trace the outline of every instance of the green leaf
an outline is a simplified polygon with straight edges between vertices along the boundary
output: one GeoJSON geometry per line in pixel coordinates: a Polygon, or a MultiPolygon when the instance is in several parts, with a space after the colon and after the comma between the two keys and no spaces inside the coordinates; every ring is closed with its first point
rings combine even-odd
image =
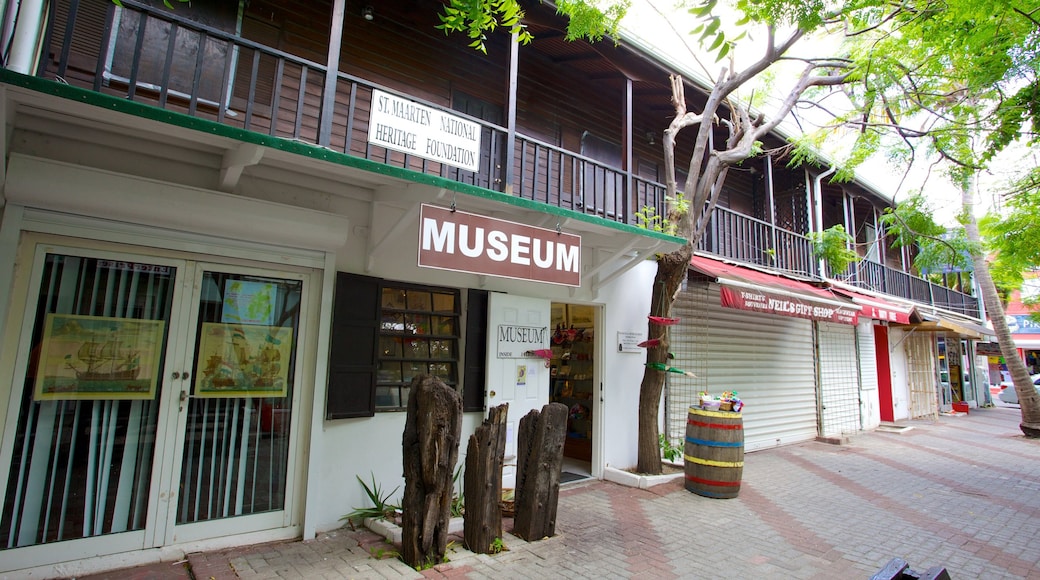
{"type": "Polygon", "coordinates": [[[716,35],[715,39],[712,43],[707,50],[710,52],[714,52],[721,45],[725,42],[725,34],[721,32],[716,35]]]}
{"type": "Polygon", "coordinates": [[[695,16],[701,17],[705,16],[709,14],[713,11],[717,4],[717,0],[708,0],[708,1],[698,6],[692,8],[688,11],[695,16]]]}
{"type": "Polygon", "coordinates": [[[729,52],[732,46],[732,43],[727,43],[723,45],[716,58],[716,62],[721,61],[729,52]]]}

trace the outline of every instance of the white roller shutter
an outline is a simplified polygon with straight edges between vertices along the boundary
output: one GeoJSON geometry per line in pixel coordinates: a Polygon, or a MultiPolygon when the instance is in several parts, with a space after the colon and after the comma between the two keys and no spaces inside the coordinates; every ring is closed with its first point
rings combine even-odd
{"type": "Polygon", "coordinates": [[[724,391],[737,391],[746,404],[743,413],[746,451],[815,439],[817,429],[812,322],[805,319],[755,313],[720,306],[719,285],[690,282],[687,289],[680,293],[672,313],[682,321],[671,330],[675,367],[696,373],[696,380],[669,372],[666,389],[668,431],[671,441],[681,441],[685,433],[688,408],[702,390],[717,396],[724,391]]]}
{"type": "MultiPolygon", "coordinates": [[[[860,380],[862,407],[862,423],[861,428],[866,429],[875,427],[879,424],[880,416],[878,355],[876,345],[874,320],[862,317],[856,328],[859,353],[860,380]]],[[[886,357],[888,353],[884,353],[886,357]]]]}
{"type": "Polygon", "coordinates": [[[874,335],[874,329],[873,320],[862,318],[857,326],[859,361],[861,384],[862,390],[874,390],[878,388],[879,381],[878,376],[876,346],[874,335]]]}
{"type": "Polygon", "coordinates": [[[860,394],[859,357],[856,336],[856,328],[851,325],[838,324],[826,322],[817,322],[818,335],[817,340],[820,380],[820,395],[821,401],[820,432],[823,437],[836,437],[857,432],[862,429],[860,394]]]}

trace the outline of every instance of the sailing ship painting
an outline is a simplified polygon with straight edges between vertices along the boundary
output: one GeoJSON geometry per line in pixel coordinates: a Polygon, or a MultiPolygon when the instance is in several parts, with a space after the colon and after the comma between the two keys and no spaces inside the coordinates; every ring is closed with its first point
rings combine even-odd
{"type": "Polygon", "coordinates": [[[136,379],[140,371],[140,359],[139,352],[117,338],[101,342],[92,340],[84,342],[77,352],[75,357],[70,354],[65,355],[66,365],[75,372],[77,379],[81,381],[129,380],[136,379]],[[73,361],[73,357],[78,363],[73,361]]]}
{"type": "Polygon", "coordinates": [[[77,399],[149,399],[155,396],[165,321],[159,320],[145,320],[107,317],[53,314],[46,315],[43,341],[40,347],[35,393],[37,400],[77,399]]]}
{"type": "Polygon", "coordinates": [[[286,395],[292,343],[292,329],[275,326],[219,323],[203,323],[199,345],[200,363],[195,392],[196,397],[282,397],[286,395]]]}

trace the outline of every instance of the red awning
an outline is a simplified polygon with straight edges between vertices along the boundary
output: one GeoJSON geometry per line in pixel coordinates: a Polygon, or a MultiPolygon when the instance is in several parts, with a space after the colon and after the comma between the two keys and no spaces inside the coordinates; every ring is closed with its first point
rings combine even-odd
{"type": "Polygon", "coordinates": [[[847,297],[860,306],[860,314],[873,319],[903,324],[911,324],[911,315],[914,309],[913,305],[899,305],[875,296],[851,290],[844,287],[833,286],[832,290],[838,294],[847,297]]]}
{"type": "Polygon", "coordinates": [[[726,307],[771,314],[846,324],[857,324],[859,309],[856,305],[836,296],[828,290],[797,280],[719,261],[700,256],[694,256],[690,263],[691,268],[720,284],[721,305],[726,307]]]}

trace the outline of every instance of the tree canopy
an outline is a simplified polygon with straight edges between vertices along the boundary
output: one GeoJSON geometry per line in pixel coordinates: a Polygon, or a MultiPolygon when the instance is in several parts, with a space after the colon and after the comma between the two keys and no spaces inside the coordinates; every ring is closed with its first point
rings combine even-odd
{"type": "MultiPolygon", "coordinates": [[[[959,246],[943,231],[906,233],[899,241],[923,246],[922,240],[933,240],[937,248],[946,248],[951,262],[970,256],[979,276],[993,285],[977,244],[979,231],[969,207],[974,178],[999,151],[1017,140],[1035,144],[1040,126],[1040,8],[1025,0],[911,0],[895,3],[882,0],[735,0],[730,13],[720,8],[717,0],[702,0],[684,5],[701,23],[692,31],[706,51],[728,61],[719,74],[703,88],[707,98],[699,111],[688,111],[683,78],[671,77],[674,116],[663,136],[667,196],[675,201],[666,218],[689,243],[682,249],[658,258],[658,270],[651,313],[666,317],[692,254],[693,242],[701,237],[730,167],[760,153],[761,140],[801,103],[808,102],[833,117],[820,134],[824,139],[838,127],[855,134],[855,146],[838,164],[844,166],[837,176],[848,179],[857,165],[886,146],[892,158],[908,163],[937,157],[950,181],[966,194],[962,216],[968,241],[959,246]],[[777,107],[768,118],[736,99],[737,91],[772,72],[779,63],[794,63],[793,83],[776,97],[777,107]],[[837,50],[807,57],[796,56],[791,49],[812,34],[839,35],[843,41],[837,50]],[[688,127],[694,143],[681,190],[675,179],[675,142],[688,127]],[[738,67],[733,54],[736,43],[748,27],[758,29],[757,54],[746,66],[738,67]],[[843,97],[846,105],[836,110],[822,104],[831,94],[843,97]],[[729,131],[725,141],[712,138],[716,123],[729,131]],[[735,12],[732,25],[722,20],[735,12]],[[728,110],[728,120],[718,116],[728,110]]],[[[482,51],[485,35],[501,27],[528,41],[520,0],[450,0],[441,18],[444,31],[466,32],[474,48],[482,51]]],[[[647,348],[647,367],[640,387],[638,471],[661,472],[657,418],[664,375],[654,366],[667,362],[668,332],[649,323],[650,337],[661,337],[660,345],[647,348]]],[[[555,6],[570,19],[568,38],[600,39],[615,32],[629,1],[559,0],[555,6]]],[[[926,227],[920,205],[891,213],[890,225],[926,227]]],[[[1023,425],[1040,434],[1040,403],[1023,396],[1023,425]],[[1026,420],[1026,407],[1035,407],[1035,417],[1026,420]]],[[[821,141],[808,138],[794,158],[795,162],[813,161],[816,154],[803,146],[821,141]]],[[[824,246],[827,239],[845,241],[840,233],[815,240],[824,246]]],[[[1014,373],[1018,382],[1025,366],[1014,373]]]]}

